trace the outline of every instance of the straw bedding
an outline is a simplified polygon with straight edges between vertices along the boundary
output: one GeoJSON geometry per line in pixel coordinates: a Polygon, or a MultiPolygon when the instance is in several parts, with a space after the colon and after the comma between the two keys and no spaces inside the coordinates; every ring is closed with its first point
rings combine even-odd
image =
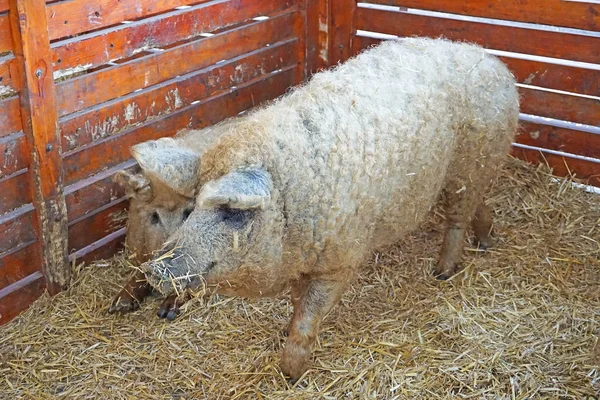
{"type": "Polygon", "coordinates": [[[159,299],[148,299],[137,312],[123,316],[107,315],[106,310],[129,271],[130,263],[122,256],[84,268],[78,267],[72,289],[53,298],[43,296],[23,315],[0,329],[0,399],[72,398],[131,399],[237,399],[448,398],[522,399],[537,398],[597,398],[600,393],[600,256],[600,198],[562,182],[554,182],[544,168],[533,168],[513,159],[495,185],[489,202],[496,210],[497,246],[486,255],[467,249],[463,272],[446,282],[439,282],[428,275],[438,255],[441,239],[440,212],[433,216],[424,228],[398,244],[372,256],[361,275],[323,325],[310,371],[292,388],[277,369],[278,357],[291,307],[286,297],[251,301],[216,296],[192,301],[175,322],[169,323],[154,317],[159,299]]]}

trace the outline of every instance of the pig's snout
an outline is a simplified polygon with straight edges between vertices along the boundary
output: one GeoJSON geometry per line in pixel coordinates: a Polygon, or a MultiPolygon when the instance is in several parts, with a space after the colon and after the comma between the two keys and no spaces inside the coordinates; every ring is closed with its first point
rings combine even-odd
{"type": "Polygon", "coordinates": [[[196,268],[191,266],[189,261],[185,255],[179,255],[172,258],[163,257],[159,257],[145,263],[140,267],[144,273],[149,284],[156,290],[165,296],[178,295],[188,288],[192,290],[202,286],[203,278],[198,272],[196,268]]]}

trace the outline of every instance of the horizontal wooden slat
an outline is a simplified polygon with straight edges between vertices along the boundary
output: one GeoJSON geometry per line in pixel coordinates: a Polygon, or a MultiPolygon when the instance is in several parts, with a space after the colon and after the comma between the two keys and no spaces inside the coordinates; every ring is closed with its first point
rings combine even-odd
{"type": "MultiPolygon", "coordinates": [[[[0,13],[3,13],[9,10],[9,0],[0,0],[0,13]]],[[[46,4],[47,3],[57,0],[46,0],[46,4]]]]}
{"type": "Polygon", "coordinates": [[[27,168],[26,168],[4,178],[0,179],[0,215],[22,206],[32,201],[30,183],[30,174],[27,168]]]}
{"type": "MultiPolygon", "coordinates": [[[[535,86],[593,96],[600,96],[600,70],[596,70],[529,60],[506,57],[499,57],[509,68],[513,73],[518,82],[530,85],[535,86]]],[[[353,43],[353,52],[357,53],[371,46],[379,44],[381,40],[376,38],[361,36],[355,36],[353,43]]]]}
{"type": "Polygon", "coordinates": [[[1,178],[14,173],[29,166],[29,151],[27,145],[25,136],[21,132],[0,138],[0,178],[1,178]]]}
{"type": "Polygon", "coordinates": [[[24,247],[20,248],[16,251],[5,254],[7,255],[0,256],[0,289],[4,288],[23,279],[41,269],[41,263],[39,243],[36,241],[24,247]]]}
{"type": "Polygon", "coordinates": [[[357,15],[357,29],[396,35],[401,37],[410,36],[445,37],[452,40],[459,40],[477,43],[487,48],[529,54],[600,64],[600,37],[596,37],[563,33],[544,30],[538,30],[436,17],[372,9],[359,8],[357,15]]]}
{"type": "Polygon", "coordinates": [[[12,51],[12,42],[11,29],[8,14],[0,14],[0,53],[8,51],[12,51]]]}
{"type": "Polygon", "coordinates": [[[128,203],[123,197],[95,211],[91,215],[87,215],[69,224],[69,234],[68,245],[70,251],[81,249],[97,241],[111,233],[124,227],[125,220],[115,218],[126,211],[128,203]]]}
{"type": "Polygon", "coordinates": [[[600,159],[600,134],[581,131],[559,127],[528,122],[521,122],[520,127],[520,133],[517,137],[517,142],[524,144],[554,150],[600,159]]]}
{"type": "Polygon", "coordinates": [[[130,158],[129,148],[136,143],[161,137],[171,135],[188,126],[201,127],[215,123],[228,116],[232,116],[265,100],[279,96],[289,87],[293,84],[293,68],[281,72],[257,79],[236,89],[182,109],[162,119],[144,124],[103,140],[95,143],[91,146],[85,146],[66,156],[64,161],[65,173],[65,180],[68,184],[87,177],[104,168],[110,168],[130,158]]]}
{"type": "Polygon", "coordinates": [[[124,241],[126,232],[125,227],[119,230],[112,233],[84,248],[76,252],[71,254],[70,259],[72,261],[74,257],[77,263],[82,262],[89,263],[96,260],[106,259],[111,257],[123,248],[124,241]]]}
{"type": "Polygon", "coordinates": [[[600,70],[595,70],[547,63],[506,57],[499,57],[513,73],[518,82],[534,86],[594,96],[600,96],[600,70]]]}
{"type": "Polygon", "coordinates": [[[22,130],[22,125],[20,111],[20,103],[18,97],[12,97],[0,101],[0,141],[2,137],[22,130]]]}
{"type": "Polygon", "coordinates": [[[155,47],[159,48],[190,37],[232,25],[259,15],[271,15],[287,9],[296,3],[292,0],[233,0],[227,1],[215,0],[188,8],[118,26],[105,30],[54,43],[53,48],[53,59],[55,70],[71,68],[84,65],[86,69],[93,68],[113,60],[130,57],[141,48],[155,47]]]}
{"type": "Polygon", "coordinates": [[[521,109],[523,113],[547,117],[590,125],[595,125],[600,126],[600,100],[596,99],[569,95],[526,88],[519,88],[521,109]]]}
{"type": "Polygon", "coordinates": [[[518,1],[494,0],[448,0],[444,1],[436,0],[367,0],[368,3],[381,4],[443,12],[472,16],[542,24],[576,28],[590,30],[600,31],[600,4],[593,4],[589,2],[569,2],[562,0],[522,0],[518,1]]]}
{"type": "Polygon", "coordinates": [[[3,232],[0,236],[0,254],[4,253],[20,245],[36,240],[36,237],[34,229],[34,217],[33,208],[31,205],[27,205],[13,211],[0,216],[0,232],[3,232]]]}
{"type": "Polygon", "coordinates": [[[513,147],[512,154],[519,158],[534,164],[540,163],[549,165],[553,170],[554,175],[565,177],[573,175],[577,178],[592,185],[600,187],[600,164],[590,161],[566,157],[547,153],[543,153],[538,151],[513,147]]]}
{"type": "Polygon", "coordinates": [[[298,63],[298,39],[290,39],[252,52],[164,83],[117,99],[66,117],[60,123],[63,142],[63,151],[69,151],[115,133],[130,125],[139,123],[151,118],[179,109],[229,87],[238,85],[256,78],[265,73],[298,63]]]}
{"type": "Polygon", "coordinates": [[[116,172],[122,170],[127,170],[131,172],[136,172],[139,168],[134,160],[130,160],[122,164],[117,165],[96,175],[80,181],[73,185],[69,186],[65,189],[65,194],[68,213],[68,219],[71,221],[77,219],[118,199],[124,195],[124,189],[119,185],[113,181],[113,177],[116,172]]]}
{"type": "Polygon", "coordinates": [[[47,5],[48,31],[51,40],[98,29],[125,21],[132,20],[170,10],[176,7],[202,2],[204,0],[141,0],[131,1],[109,0],[67,0],[47,5]]]}
{"type": "Polygon", "coordinates": [[[30,306],[43,292],[45,288],[45,280],[43,275],[39,271],[18,282],[0,290],[0,325],[5,324],[30,306]]]}
{"type": "Polygon", "coordinates": [[[10,71],[12,66],[15,62],[15,58],[12,56],[5,56],[0,58],[0,87],[1,87],[9,88],[17,91],[16,83],[11,75],[10,71]]]}
{"type": "Polygon", "coordinates": [[[213,64],[221,60],[231,58],[281,40],[293,37],[293,27],[299,13],[289,13],[264,21],[256,22],[199,40],[179,46],[116,66],[64,82],[57,86],[57,102],[60,115],[64,115],[125,94],[141,89],[213,64]]]}

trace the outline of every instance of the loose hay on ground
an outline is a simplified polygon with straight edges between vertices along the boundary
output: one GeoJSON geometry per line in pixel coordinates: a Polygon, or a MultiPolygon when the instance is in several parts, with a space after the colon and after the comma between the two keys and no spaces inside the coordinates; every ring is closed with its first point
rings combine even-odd
{"type": "Polygon", "coordinates": [[[159,299],[149,299],[133,315],[111,316],[105,312],[131,267],[123,256],[79,270],[72,289],[53,298],[44,296],[24,314],[0,330],[0,397],[5,399],[62,397],[115,399],[192,398],[229,399],[451,398],[583,398],[600,394],[600,261],[600,197],[552,180],[545,168],[534,168],[512,160],[495,186],[489,202],[496,211],[497,246],[485,256],[472,249],[466,253],[463,272],[447,282],[437,282],[428,274],[437,257],[442,238],[439,213],[423,229],[398,244],[373,256],[340,304],[326,320],[317,343],[312,368],[295,388],[289,386],[276,365],[291,307],[286,297],[253,301],[215,296],[193,301],[176,321],[169,323],[155,317],[159,299]]]}

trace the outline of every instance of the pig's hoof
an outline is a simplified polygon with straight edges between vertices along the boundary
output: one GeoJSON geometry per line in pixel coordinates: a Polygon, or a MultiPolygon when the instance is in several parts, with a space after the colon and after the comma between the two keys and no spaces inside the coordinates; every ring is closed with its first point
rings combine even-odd
{"type": "Polygon", "coordinates": [[[178,308],[175,296],[168,296],[163,302],[160,306],[157,315],[160,318],[165,318],[170,321],[174,320],[180,312],[179,308],[178,308]]]}
{"type": "Polygon", "coordinates": [[[477,248],[480,250],[486,251],[490,248],[493,247],[493,241],[490,237],[489,239],[485,239],[477,241],[477,248]]]}
{"type": "Polygon", "coordinates": [[[287,378],[287,381],[290,386],[292,386],[296,384],[297,381],[298,383],[299,378],[287,378]]]}
{"type": "Polygon", "coordinates": [[[179,313],[179,309],[175,309],[165,308],[161,306],[157,312],[157,316],[162,319],[166,319],[170,321],[172,321],[176,318],[179,313]]]}
{"type": "Polygon", "coordinates": [[[110,314],[119,313],[125,313],[134,311],[138,309],[140,305],[138,301],[131,297],[125,297],[117,296],[113,301],[108,311],[110,314]]]}
{"type": "Polygon", "coordinates": [[[179,310],[177,309],[171,309],[167,314],[166,319],[170,321],[172,321],[176,318],[179,313],[179,310]]]}
{"type": "Polygon", "coordinates": [[[310,355],[310,351],[303,347],[291,343],[287,343],[284,349],[280,363],[280,369],[285,376],[289,378],[288,382],[294,382],[294,383],[300,379],[308,369],[308,363],[310,355]]]}
{"type": "Polygon", "coordinates": [[[449,279],[451,276],[445,273],[441,273],[437,274],[436,272],[435,277],[436,279],[441,281],[445,281],[449,279]]]}

